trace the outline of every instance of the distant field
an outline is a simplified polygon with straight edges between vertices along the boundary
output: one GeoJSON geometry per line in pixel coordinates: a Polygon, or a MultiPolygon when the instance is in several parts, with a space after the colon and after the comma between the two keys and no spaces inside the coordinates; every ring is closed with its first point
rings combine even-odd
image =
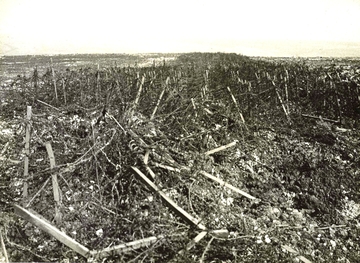
{"type": "Polygon", "coordinates": [[[69,54],[67,55],[37,55],[15,56],[6,56],[0,57],[0,80],[4,80],[20,75],[28,75],[32,73],[36,67],[41,75],[45,73],[52,63],[54,68],[59,70],[69,68],[92,67],[96,67],[118,66],[122,67],[127,66],[140,66],[140,67],[153,65],[153,63],[158,64],[164,61],[173,61],[178,54],[138,54],[134,55],[124,54],[69,54]]]}
{"type": "Polygon", "coordinates": [[[330,57],[305,57],[301,58],[301,57],[297,58],[281,57],[262,57],[259,59],[264,60],[270,62],[290,62],[288,61],[296,62],[300,62],[313,66],[329,66],[333,65],[342,66],[356,66],[356,65],[360,66],[360,57],[345,57],[341,58],[337,57],[336,58],[330,57]]]}
{"type": "MultiPolygon", "coordinates": [[[[0,81],[8,80],[19,75],[26,76],[33,73],[34,69],[37,68],[39,73],[42,74],[50,67],[52,62],[54,68],[60,70],[68,68],[95,67],[100,66],[100,67],[115,66],[125,67],[129,66],[134,67],[138,66],[141,67],[161,64],[164,60],[168,63],[174,63],[175,59],[181,54],[167,54],[155,53],[153,54],[77,54],[55,55],[34,55],[12,56],[4,56],[0,57],[0,81]]],[[[321,66],[327,67],[332,65],[343,66],[358,66],[360,69],[360,58],[332,58],[328,57],[300,58],[278,57],[252,57],[252,59],[278,63],[295,62],[300,62],[314,67],[321,66]]]]}

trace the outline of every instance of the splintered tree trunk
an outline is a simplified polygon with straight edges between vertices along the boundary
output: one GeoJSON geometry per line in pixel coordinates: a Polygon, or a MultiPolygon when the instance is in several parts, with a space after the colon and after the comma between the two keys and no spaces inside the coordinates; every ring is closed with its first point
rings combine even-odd
{"type": "Polygon", "coordinates": [[[64,79],[62,79],[63,94],[64,100],[64,104],[67,105],[66,89],[66,87],[64,79]]]}
{"type": "Polygon", "coordinates": [[[141,81],[138,92],[136,96],[136,98],[134,102],[134,111],[137,108],[140,98],[144,83],[145,83],[145,75],[143,75],[141,81]]]}
{"type": "Polygon", "coordinates": [[[99,100],[99,94],[101,94],[100,87],[100,65],[98,64],[97,74],[96,81],[96,101],[98,104],[99,100]]]}
{"type": "Polygon", "coordinates": [[[82,106],[83,104],[83,90],[82,83],[81,79],[79,79],[79,83],[80,95],[80,102],[82,106]]]}
{"type": "Polygon", "coordinates": [[[286,108],[288,113],[290,112],[289,107],[289,101],[288,86],[289,77],[288,72],[286,69],[285,71],[284,84],[285,94],[286,108]]]}
{"type": "Polygon", "coordinates": [[[33,81],[34,97],[34,101],[36,101],[38,96],[38,83],[39,77],[37,69],[37,66],[34,70],[33,77],[33,81]]]}
{"type": "Polygon", "coordinates": [[[56,102],[58,102],[58,96],[56,82],[56,78],[53,66],[53,62],[51,57],[51,66],[52,76],[54,88],[56,102]]]}
{"type": "Polygon", "coordinates": [[[252,113],[252,108],[254,107],[252,91],[252,87],[250,81],[248,84],[248,94],[247,98],[248,104],[248,114],[250,118],[252,118],[253,112],[252,113]]]}
{"type": "MultiPolygon", "coordinates": [[[[60,209],[61,201],[60,190],[57,178],[57,174],[53,172],[52,177],[53,192],[55,204],[55,213],[54,217],[57,224],[60,224],[61,222],[61,216],[60,209]]],[[[54,169],[56,165],[55,163],[55,159],[53,151],[50,142],[47,142],[45,145],[49,157],[50,163],[50,168],[53,169],[54,169]]]]}
{"type": "Polygon", "coordinates": [[[30,122],[32,113],[32,107],[27,105],[26,129],[25,142],[25,149],[24,168],[24,178],[23,195],[24,203],[25,203],[28,197],[28,184],[27,179],[29,174],[28,171],[29,165],[30,145],[30,132],[31,126],[30,122]]]}

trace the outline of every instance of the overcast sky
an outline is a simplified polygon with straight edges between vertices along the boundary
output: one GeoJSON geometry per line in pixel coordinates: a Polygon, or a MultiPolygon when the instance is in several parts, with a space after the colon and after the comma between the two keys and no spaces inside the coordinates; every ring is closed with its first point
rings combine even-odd
{"type": "Polygon", "coordinates": [[[0,55],[25,54],[94,53],[137,53],[160,52],[233,52],[251,56],[360,56],[360,0],[223,0],[219,1],[191,0],[172,1],[168,0],[104,0],[100,1],[84,0],[0,0],[0,55]]]}

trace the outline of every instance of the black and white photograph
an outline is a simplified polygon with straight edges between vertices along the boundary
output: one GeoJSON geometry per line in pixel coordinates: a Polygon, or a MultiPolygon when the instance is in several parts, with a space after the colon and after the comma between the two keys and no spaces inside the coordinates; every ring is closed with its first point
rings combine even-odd
{"type": "Polygon", "coordinates": [[[0,262],[115,263],[119,262],[242,263],[360,263],[360,0],[253,0],[193,1],[137,0],[0,0],[0,262]]]}

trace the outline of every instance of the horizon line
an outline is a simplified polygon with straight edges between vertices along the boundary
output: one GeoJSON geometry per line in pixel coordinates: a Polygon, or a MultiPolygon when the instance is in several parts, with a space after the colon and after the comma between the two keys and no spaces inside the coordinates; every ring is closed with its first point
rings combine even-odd
{"type": "Polygon", "coordinates": [[[360,55],[356,56],[333,56],[321,55],[313,56],[283,55],[265,55],[267,56],[261,55],[245,55],[241,53],[234,52],[220,51],[187,51],[185,52],[93,52],[59,53],[37,53],[9,54],[0,54],[0,57],[9,57],[32,56],[58,56],[81,55],[159,55],[163,54],[166,55],[177,55],[197,53],[207,54],[214,54],[218,53],[227,54],[235,54],[241,56],[252,58],[331,58],[335,59],[348,58],[359,58],[360,60],[360,55]]]}

